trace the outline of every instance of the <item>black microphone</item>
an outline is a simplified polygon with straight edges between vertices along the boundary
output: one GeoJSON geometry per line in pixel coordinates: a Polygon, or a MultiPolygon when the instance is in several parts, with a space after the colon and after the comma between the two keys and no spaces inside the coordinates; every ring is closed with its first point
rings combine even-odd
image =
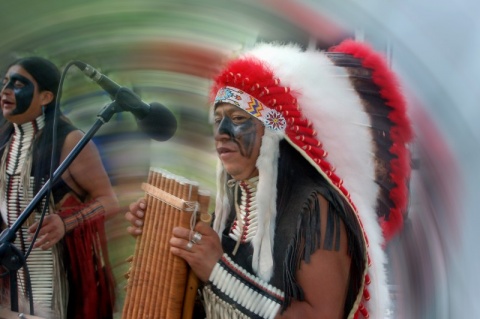
{"type": "Polygon", "coordinates": [[[128,88],[119,85],[101,73],[91,66],[81,61],[74,61],[74,63],[83,73],[89,77],[101,87],[110,95],[111,99],[117,103],[123,110],[133,113],[136,118],[139,128],[152,138],[159,141],[163,141],[167,140],[173,136],[177,127],[177,122],[172,112],[159,103],[154,102],[150,104],[145,103],[141,98],[128,88]]]}

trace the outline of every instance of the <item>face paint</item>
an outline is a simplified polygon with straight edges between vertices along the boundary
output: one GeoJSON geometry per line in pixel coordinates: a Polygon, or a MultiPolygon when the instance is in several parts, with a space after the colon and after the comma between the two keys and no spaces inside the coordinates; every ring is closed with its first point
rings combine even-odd
{"type": "Polygon", "coordinates": [[[258,175],[258,171],[256,165],[260,151],[262,139],[264,132],[264,126],[260,121],[236,106],[228,103],[221,103],[216,106],[214,114],[214,137],[216,149],[223,168],[230,176],[236,180],[245,180],[258,175]]]}
{"type": "Polygon", "coordinates": [[[254,147],[257,134],[255,123],[255,119],[250,116],[243,120],[237,122],[228,115],[224,115],[224,116],[218,125],[218,133],[228,135],[232,141],[238,145],[239,149],[241,155],[247,157],[251,157],[254,147]]]}
{"type": "Polygon", "coordinates": [[[16,106],[14,110],[12,111],[12,115],[16,115],[24,113],[30,107],[34,95],[35,87],[33,83],[27,78],[17,73],[12,73],[9,80],[3,87],[2,91],[6,89],[11,89],[14,93],[16,106]]]}

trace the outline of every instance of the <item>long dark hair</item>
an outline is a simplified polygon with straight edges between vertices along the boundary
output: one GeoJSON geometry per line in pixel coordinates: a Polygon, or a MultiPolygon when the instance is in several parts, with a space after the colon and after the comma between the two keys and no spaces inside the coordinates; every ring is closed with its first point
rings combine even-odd
{"type": "Polygon", "coordinates": [[[293,200],[292,196],[299,195],[298,191],[304,185],[313,185],[317,192],[323,196],[329,203],[329,210],[338,215],[344,223],[347,235],[348,247],[348,253],[352,260],[350,270],[349,287],[344,306],[344,316],[347,316],[355,301],[357,294],[361,287],[362,278],[365,266],[364,253],[365,255],[365,247],[363,246],[362,231],[352,208],[344,197],[330,185],[324,177],[294,148],[286,141],[286,140],[282,140],[279,145],[280,155],[278,167],[277,190],[277,215],[289,214],[292,207],[289,203],[293,200]]]}
{"type": "MultiPolygon", "coordinates": [[[[41,57],[34,56],[19,59],[7,66],[6,70],[15,65],[21,66],[26,71],[34,78],[37,83],[40,92],[49,91],[53,93],[54,97],[51,102],[44,107],[45,123],[45,127],[39,134],[34,143],[33,150],[33,159],[32,171],[35,181],[34,188],[35,194],[42,187],[42,178],[47,179],[49,175],[50,165],[52,158],[53,127],[57,97],[60,82],[61,74],[56,65],[50,61],[41,57]]],[[[58,139],[57,146],[53,157],[54,169],[59,165],[61,151],[66,135],[71,131],[75,129],[67,118],[58,109],[57,113],[58,119],[58,129],[57,133],[58,139]]],[[[3,153],[5,146],[13,132],[13,124],[5,119],[0,128],[0,153],[3,153]]]]}

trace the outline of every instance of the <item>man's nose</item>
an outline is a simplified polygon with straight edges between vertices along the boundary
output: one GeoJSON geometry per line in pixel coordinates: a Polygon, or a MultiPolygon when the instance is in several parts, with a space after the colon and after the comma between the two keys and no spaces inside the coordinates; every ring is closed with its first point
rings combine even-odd
{"type": "Polygon", "coordinates": [[[217,127],[215,131],[215,139],[218,140],[227,138],[230,139],[234,137],[233,131],[234,127],[233,123],[229,117],[224,117],[220,122],[217,127]]]}

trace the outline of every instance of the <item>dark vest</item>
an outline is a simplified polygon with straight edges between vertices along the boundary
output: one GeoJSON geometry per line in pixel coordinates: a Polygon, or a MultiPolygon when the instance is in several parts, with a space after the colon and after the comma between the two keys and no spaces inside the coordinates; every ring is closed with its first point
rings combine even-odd
{"type": "MultiPolygon", "coordinates": [[[[288,307],[292,299],[303,300],[303,290],[296,284],[295,274],[301,261],[308,262],[311,255],[318,249],[336,250],[336,244],[334,236],[334,228],[340,227],[340,219],[344,222],[347,233],[348,251],[352,258],[348,293],[345,303],[345,317],[347,316],[354,303],[360,288],[365,264],[363,259],[365,248],[363,244],[360,227],[357,220],[352,211],[346,209],[343,201],[333,189],[326,184],[322,185],[312,179],[306,178],[294,188],[287,198],[278,199],[276,223],[273,251],[274,271],[269,283],[285,292],[284,308],[288,307]],[[320,249],[319,245],[320,229],[320,206],[318,200],[318,195],[322,195],[329,203],[329,214],[327,218],[327,226],[324,244],[320,249]],[[301,252],[299,248],[299,239],[306,243],[301,252]],[[279,210],[280,205],[285,206],[279,210]]],[[[222,236],[222,245],[224,250],[234,262],[249,272],[253,274],[252,264],[253,248],[250,243],[241,244],[235,256],[231,255],[236,243],[228,234],[235,217],[235,211],[233,208],[227,221],[227,226],[222,236]]]]}

